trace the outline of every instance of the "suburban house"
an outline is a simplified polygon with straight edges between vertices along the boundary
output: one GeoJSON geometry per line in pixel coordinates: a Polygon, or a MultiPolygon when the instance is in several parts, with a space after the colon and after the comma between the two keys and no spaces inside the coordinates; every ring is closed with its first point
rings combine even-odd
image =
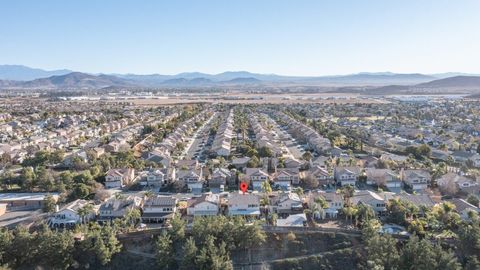
{"type": "Polygon", "coordinates": [[[132,168],[127,168],[123,169],[110,169],[106,174],[105,180],[105,184],[106,188],[119,188],[129,184],[133,181],[134,177],[134,169],[132,168]]]}
{"type": "Polygon", "coordinates": [[[159,196],[154,196],[145,200],[143,207],[143,213],[141,218],[143,223],[162,223],[173,218],[174,215],[177,209],[177,199],[173,197],[165,196],[161,196],[157,195],[159,196]]]}
{"type": "Polygon", "coordinates": [[[203,170],[201,168],[199,169],[181,169],[176,172],[176,176],[177,180],[178,181],[185,184],[192,193],[198,194],[202,192],[203,186],[205,182],[203,174],[203,170]]]}
{"type": "Polygon", "coordinates": [[[0,193],[0,204],[6,204],[7,211],[22,211],[31,210],[42,209],[44,200],[47,195],[51,195],[55,202],[58,201],[59,195],[56,193],[0,193]]]}
{"type": "Polygon", "coordinates": [[[284,160],[284,164],[285,168],[301,168],[299,167],[303,166],[303,162],[298,160],[298,159],[293,158],[289,157],[284,160]]]}
{"type": "Polygon", "coordinates": [[[375,211],[377,215],[383,215],[386,211],[386,202],[385,198],[378,194],[369,190],[362,190],[360,191],[356,191],[351,199],[351,200],[354,205],[363,204],[371,206],[374,211],[375,211]]]}
{"type": "Polygon", "coordinates": [[[232,162],[231,163],[235,168],[241,170],[247,167],[247,163],[250,161],[250,157],[242,157],[238,158],[233,158],[232,162]]]}
{"type": "Polygon", "coordinates": [[[224,189],[226,185],[232,186],[235,185],[235,174],[234,174],[229,170],[225,168],[216,168],[213,172],[209,181],[209,186],[211,191],[214,192],[221,192],[223,187],[224,189]]]}
{"type": "Polygon", "coordinates": [[[276,196],[272,196],[270,199],[271,211],[278,214],[282,216],[303,212],[303,201],[297,193],[289,192],[282,193],[277,194],[276,196]]]}
{"type": "Polygon", "coordinates": [[[246,168],[245,175],[248,180],[252,183],[253,190],[258,191],[262,191],[262,183],[268,181],[269,181],[269,177],[268,173],[258,168],[246,168]]]}
{"type": "Polygon", "coordinates": [[[299,182],[299,169],[297,168],[283,168],[281,169],[277,169],[276,173],[273,174],[273,180],[275,184],[275,185],[279,186],[282,190],[290,190],[292,184],[298,184],[299,182]]]}
{"type": "Polygon", "coordinates": [[[193,198],[188,201],[187,208],[187,215],[192,216],[209,216],[218,215],[220,207],[219,208],[220,203],[220,199],[218,194],[213,194],[204,194],[200,197],[196,198],[193,198]]]}
{"type": "Polygon", "coordinates": [[[342,195],[338,194],[335,192],[316,191],[309,193],[306,200],[308,204],[310,209],[315,209],[314,204],[316,204],[315,200],[318,198],[321,198],[327,202],[328,207],[322,211],[320,209],[313,214],[316,219],[332,218],[337,218],[338,213],[340,212],[343,207],[344,202],[342,195]]]}
{"type": "Polygon", "coordinates": [[[163,166],[163,168],[168,168],[173,162],[172,158],[170,156],[166,151],[161,151],[160,149],[156,149],[152,151],[147,153],[147,155],[143,158],[149,161],[154,162],[163,166]]]}
{"type": "Polygon", "coordinates": [[[371,185],[375,185],[383,187],[386,187],[390,189],[397,189],[401,188],[402,183],[400,179],[400,176],[389,169],[383,169],[367,168],[366,170],[367,184],[371,185]]]}
{"type": "Polygon", "coordinates": [[[257,195],[248,193],[246,194],[234,193],[230,193],[228,199],[228,215],[234,216],[256,217],[260,216],[260,199],[257,195]]]}
{"type": "Polygon", "coordinates": [[[428,186],[431,180],[431,176],[429,172],[425,170],[402,170],[401,175],[402,179],[405,185],[417,191],[427,189],[428,186]]]}
{"type": "Polygon", "coordinates": [[[454,173],[447,173],[437,180],[437,184],[441,191],[451,195],[455,194],[460,191],[464,193],[469,194],[480,195],[480,185],[474,180],[458,174],[454,173]]]}
{"type": "Polygon", "coordinates": [[[461,163],[463,164],[467,164],[467,162],[469,162],[475,167],[480,167],[480,154],[474,152],[462,151],[454,151],[451,155],[455,162],[461,163]]]}
{"type": "Polygon", "coordinates": [[[173,168],[163,169],[153,169],[153,168],[141,173],[140,178],[140,183],[142,186],[151,187],[156,187],[156,188],[165,186],[168,183],[169,179],[169,170],[173,170],[173,168]]]}
{"type": "Polygon", "coordinates": [[[309,169],[307,173],[307,176],[313,177],[318,181],[319,185],[324,185],[333,184],[334,180],[334,177],[332,173],[331,173],[325,168],[319,165],[315,165],[309,169]]]}
{"type": "Polygon", "coordinates": [[[96,209],[92,206],[92,211],[88,213],[89,212],[82,213],[81,209],[92,204],[88,201],[78,199],[68,204],[59,210],[50,217],[47,223],[50,227],[55,228],[60,228],[73,227],[77,224],[87,222],[94,219],[96,216],[96,209]]]}
{"type": "Polygon", "coordinates": [[[334,176],[336,181],[342,185],[340,186],[350,185],[354,186],[355,185],[360,173],[360,168],[355,166],[351,167],[336,167],[334,171],[334,176]]]}
{"type": "Polygon", "coordinates": [[[135,196],[129,196],[125,198],[112,198],[108,200],[101,205],[99,209],[98,220],[100,222],[104,222],[111,221],[117,218],[123,218],[127,212],[132,210],[141,208],[142,198],[135,196]]]}
{"type": "Polygon", "coordinates": [[[472,211],[478,213],[476,214],[480,214],[480,208],[469,203],[463,199],[455,198],[449,201],[455,205],[455,209],[460,215],[460,216],[463,220],[467,220],[470,219],[469,216],[469,212],[471,212],[472,211]]]}

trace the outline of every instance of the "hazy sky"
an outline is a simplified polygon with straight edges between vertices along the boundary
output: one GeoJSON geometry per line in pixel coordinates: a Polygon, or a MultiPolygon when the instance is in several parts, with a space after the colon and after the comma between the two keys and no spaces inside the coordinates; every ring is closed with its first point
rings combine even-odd
{"type": "Polygon", "coordinates": [[[409,73],[417,72],[428,73],[455,71],[480,73],[480,0],[435,0],[361,1],[321,0],[303,1],[256,0],[182,1],[61,0],[56,1],[46,0],[1,0],[0,5],[0,64],[20,64],[47,69],[66,68],[84,72],[153,73],[171,74],[188,71],[215,73],[231,70],[247,70],[252,72],[294,75],[320,75],[353,73],[365,71],[387,71],[409,73]]]}

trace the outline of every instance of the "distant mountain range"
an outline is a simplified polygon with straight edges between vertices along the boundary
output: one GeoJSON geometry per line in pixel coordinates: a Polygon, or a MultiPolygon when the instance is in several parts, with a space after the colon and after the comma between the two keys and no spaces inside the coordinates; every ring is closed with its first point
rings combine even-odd
{"type": "Polygon", "coordinates": [[[133,87],[137,86],[136,84],[127,80],[113,76],[107,75],[93,75],[77,72],[72,72],[64,75],[52,76],[46,78],[42,78],[29,81],[0,81],[0,87],[12,89],[99,89],[109,87],[117,87],[121,88],[128,87],[133,87]]]}
{"type": "Polygon", "coordinates": [[[65,69],[49,71],[35,68],[32,68],[20,65],[0,65],[0,80],[9,80],[26,81],[49,77],[59,75],[64,75],[72,72],[73,71],[65,69]]]}
{"type": "Polygon", "coordinates": [[[454,93],[461,94],[475,94],[480,93],[480,76],[455,76],[447,78],[435,80],[429,82],[412,85],[390,85],[367,89],[366,88],[365,93],[370,94],[422,94],[454,93]]]}
{"type": "Polygon", "coordinates": [[[371,73],[362,73],[347,75],[310,77],[304,76],[286,76],[271,74],[260,74],[243,71],[230,71],[217,74],[210,74],[195,72],[167,75],[155,74],[147,75],[125,74],[90,74],[65,70],[48,71],[16,65],[0,65],[0,87],[6,89],[91,89],[114,88],[161,87],[200,87],[234,85],[271,85],[271,84],[344,87],[341,91],[348,91],[348,86],[361,86],[373,93],[412,91],[420,89],[439,88],[445,89],[460,88],[465,89],[480,88],[480,77],[467,75],[460,73],[448,73],[428,75],[416,73],[410,74],[400,74],[387,72],[371,73]]]}

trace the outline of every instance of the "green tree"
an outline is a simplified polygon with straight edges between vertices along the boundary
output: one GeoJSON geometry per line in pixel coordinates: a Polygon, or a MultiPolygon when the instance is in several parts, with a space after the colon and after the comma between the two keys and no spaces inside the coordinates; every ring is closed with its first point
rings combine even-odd
{"type": "Polygon", "coordinates": [[[9,261],[8,265],[14,269],[17,269],[21,267],[30,266],[30,267],[34,265],[34,263],[32,260],[35,253],[34,236],[30,233],[26,227],[20,226],[15,229],[13,233],[14,237],[10,245],[7,249],[7,252],[9,261]]]}
{"type": "Polygon", "coordinates": [[[75,184],[72,194],[73,199],[82,198],[83,198],[87,197],[90,193],[90,187],[85,184],[81,183],[79,184],[75,184]]]}
{"type": "Polygon", "coordinates": [[[254,156],[246,163],[248,164],[246,164],[248,168],[256,168],[260,166],[261,164],[259,159],[257,158],[259,157],[254,156]]]}
{"type": "Polygon", "coordinates": [[[461,267],[457,259],[452,252],[443,250],[439,244],[433,245],[429,240],[425,239],[420,240],[416,235],[412,236],[404,247],[402,251],[400,262],[400,269],[432,270],[459,270],[461,267]]]}
{"type": "Polygon", "coordinates": [[[81,222],[81,223],[85,223],[86,222],[86,218],[93,212],[93,205],[91,204],[86,204],[86,205],[82,207],[77,211],[79,216],[80,216],[81,222]]]}
{"type": "Polygon", "coordinates": [[[159,236],[155,244],[156,250],[156,257],[157,265],[158,265],[160,269],[176,269],[175,253],[173,247],[173,242],[169,234],[164,233],[159,236]]]}
{"type": "Polygon", "coordinates": [[[48,194],[49,195],[46,195],[43,201],[43,211],[49,213],[51,213],[55,211],[56,206],[56,202],[52,195],[48,194]]]}
{"type": "Polygon", "coordinates": [[[464,268],[466,270],[476,270],[480,269],[480,261],[474,256],[470,256],[472,257],[469,257],[466,264],[464,268]]]}
{"type": "Polygon", "coordinates": [[[49,162],[52,164],[57,164],[63,161],[65,153],[65,151],[61,149],[57,149],[50,154],[49,158],[49,162]]]}
{"type": "Polygon", "coordinates": [[[477,196],[470,194],[467,198],[467,202],[473,205],[478,207],[480,202],[479,198],[477,196]]]}
{"type": "Polygon", "coordinates": [[[258,149],[258,155],[261,157],[273,157],[274,155],[273,151],[268,147],[266,146],[264,146],[258,149]]]}
{"type": "Polygon", "coordinates": [[[68,231],[52,231],[45,223],[35,236],[36,252],[34,259],[35,264],[54,269],[66,269],[73,264],[74,260],[73,261],[72,251],[74,247],[74,240],[72,234],[68,231]]]}
{"type": "Polygon", "coordinates": [[[6,228],[0,228],[0,265],[3,265],[8,263],[11,259],[11,257],[9,253],[9,249],[12,244],[14,237],[13,233],[9,230],[6,228]]]}
{"type": "Polygon", "coordinates": [[[21,172],[22,186],[25,189],[32,192],[35,185],[35,179],[36,177],[34,171],[32,167],[24,167],[21,172]]]}
{"type": "Polygon", "coordinates": [[[305,151],[305,152],[302,156],[303,159],[307,161],[310,161],[313,157],[312,153],[309,151],[305,151]]]}
{"type": "Polygon", "coordinates": [[[179,269],[184,270],[188,270],[197,269],[196,260],[197,252],[198,250],[195,243],[194,239],[190,236],[186,241],[183,248],[183,256],[180,265],[179,269]]]}
{"type": "Polygon", "coordinates": [[[78,243],[74,257],[81,265],[86,266],[93,264],[98,264],[105,265],[110,262],[113,256],[121,251],[122,246],[116,237],[116,232],[111,225],[99,226],[93,223],[87,230],[84,240],[78,243]]]}
{"type": "Polygon", "coordinates": [[[212,235],[208,235],[205,242],[204,246],[200,250],[197,256],[196,262],[198,269],[203,270],[233,270],[233,265],[228,253],[226,249],[226,244],[222,241],[218,247],[215,244],[215,239],[212,235]]]}
{"type": "Polygon", "coordinates": [[[261,184],[261,186],[262,192],[268,195],[269,194],[272,192],[272,189],[270,184],[268,180],[267,181],[263,181],[261,184]]]}
{"type": "Polygon", "coordinates": [[[185,238],[185,233],[186,221],[179,216],[180,215],[175,215],[171,222],[170,221],[171,226],[168,230],[168,232],[171,237],[173,242],[180,242],[184,240],[185,238]]]}
{"type": "Polygon", "coordinates": [[[458,230],[458,246],[461,253],[463,257],[476,256],[480,259],[480,224],[477,222],[473,222],[470,224],[466,223],[462,223],[458,230]]]}
{"type": "Polygon", "coordinates": [[[365,257],[367,268],[372,269],[398,269],[399,259],[400,261],[400,255],[398,250],[396,246],[397,242],[389,235],[382,235],[375,233],[374,235],[367,238],[365,242],[366,258],[365,257]]]}

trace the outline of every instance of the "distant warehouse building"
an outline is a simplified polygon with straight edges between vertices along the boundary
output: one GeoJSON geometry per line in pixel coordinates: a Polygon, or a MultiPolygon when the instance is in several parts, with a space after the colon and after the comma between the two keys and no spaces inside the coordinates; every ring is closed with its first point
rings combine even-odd
{"type": "Polygon", "coordinates": [[[56,202],[58,199],[59,195],[55,193],[56,194],[50,193],[0,193],[0,204],[6,204],[6,211],[34,210],[43,208],[43,202],[46,196],[50,194],[56,202]]]}

